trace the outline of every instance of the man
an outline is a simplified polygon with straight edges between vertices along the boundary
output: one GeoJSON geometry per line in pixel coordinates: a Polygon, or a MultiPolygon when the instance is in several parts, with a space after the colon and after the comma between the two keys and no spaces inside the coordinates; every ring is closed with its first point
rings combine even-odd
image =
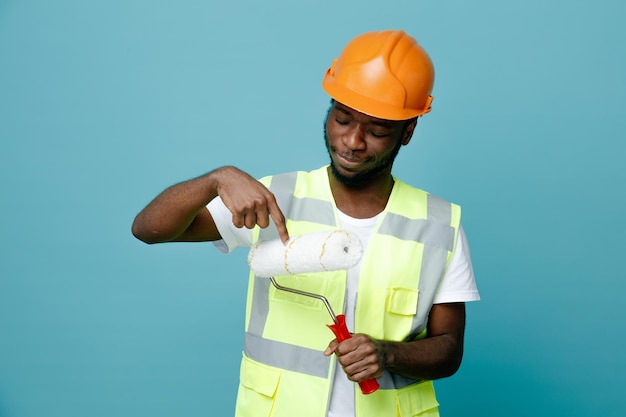
{"type": "Polygon", "coordinates": [[[409,144],[419,117],[430,111],[434,71],[428,55],[413,39],[402,31],[369,32],[353,39],[327,71],[322,85],[332,99],[325,121],[325,141],[331,164],[311,172],[288,173],[257,180],[237,168],[226,166],[166,189],[138,214],[133,225],[133,235],[148,243],[179,241],[213,241],[224,253],[278,236],[286,244],[291,236],[342,227],[358,236],[366,249],[360,264],[348,271],[326,272],[303,277],[280,277],[281,284],[324,295],[335,309],[343,311],[354,336],[338,344],[325,325],[330,319],[324,307],[304,297],[275,290],[265,278],[250,277],[245,328],[246,334],[236,411],[236,416],[321,417],[439,416],[432,380],[455,374],[462,360],[465,323],[465,302],[479,300],[466,241],[460,222],[460,207],[403,183],[392,175],[393,162],[401,147],[409,144]],[[364,396],[354,384],[375,377],[381,388],[364,396]]]}

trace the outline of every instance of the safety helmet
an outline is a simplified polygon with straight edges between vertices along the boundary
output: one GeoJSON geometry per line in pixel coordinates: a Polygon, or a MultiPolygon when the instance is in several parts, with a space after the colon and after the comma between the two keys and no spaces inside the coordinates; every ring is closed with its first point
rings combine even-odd
{"type": "Polygon", "coordinates": [[[434,67],[425,50],[410,36],[401,30],[369,32],[358,36],[348,43],[340,55],[326,72],[322,85],[325,91],[335,100],[356,110],[374,117],[390,120],[406,120],[429,113],[433,98],[430,94],[434,83],[434,67]]]}

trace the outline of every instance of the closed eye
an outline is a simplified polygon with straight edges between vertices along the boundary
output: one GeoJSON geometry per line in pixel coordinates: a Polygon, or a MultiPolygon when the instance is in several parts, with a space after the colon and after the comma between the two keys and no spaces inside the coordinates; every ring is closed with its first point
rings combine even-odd
{"type": "Polygon", "coordinates": [[[388,133],[387,131],[381,132],[370,130],[368,130],[368,133],[373,136],[377,138],[381,138],[385,137],[389,135],[389,131],[388,133]]]}

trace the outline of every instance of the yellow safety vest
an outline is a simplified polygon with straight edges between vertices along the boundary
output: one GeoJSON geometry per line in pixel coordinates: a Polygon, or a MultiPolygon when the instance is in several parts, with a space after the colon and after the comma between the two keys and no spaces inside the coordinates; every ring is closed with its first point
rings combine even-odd
{"type": "MultiPolygon", "coordinates": [[[[395,341],[409,341],[426,337],[427,320],[438,285],[454,250],[460,221],[460,207],[396,180],[386,208],[378,220],[362,261],[353,333],[366,333],[374,338],[395,341]]],[[[316,299],[275,289],[267,278],[258,278],[250,273],[246,311],[245,340],[236,410],[236,417],[326,417],[333,374],[336,362],[322,353],[334,337],[326,325],[333,322],[323,303],[316,299]]],[[[311,172],[296,172],[268,177],[261,180],[275,195],[286,219],[291,236],[338,228],[339,220],[330,188],[326,166],[311,172]]],[[[357,417],[419,416],[438,416],[438,405],[431,381],[419,381],[386,372],[378,380],[380,388],[368,396],[355,389],[355,405],[357,417]]],[[[346,288],[346,270],[302,275],[276,277],[278,284],[325,296],[337,315],[343,311],[346,288]]],[[[254,230],[254,241],[277,238],[276,229],[270,228],[254,230]]]]}

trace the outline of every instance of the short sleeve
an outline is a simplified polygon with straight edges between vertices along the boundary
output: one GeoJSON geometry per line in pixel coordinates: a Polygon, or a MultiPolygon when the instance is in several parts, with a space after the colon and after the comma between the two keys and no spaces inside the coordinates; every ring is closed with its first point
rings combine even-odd
{"type": "Polygon", "coordinates": [[[477,301],[481,299],[476,284],[471,259],[468,242],[462,226],[459,229],[456,247],[444,276],[435,295],[434,304],[444,303],[461,302],[477,301]]]}
{"type": "Polygon", "coordinates": [[[225,205],[219,196],[210,201],[207,207],[210,213],[222,238],[222,239],[213,242],[217,249],[224,254],[230,253],[239,247],[250,247],[252,240],[252,230],[245,227],[237,228],[232,221],[232,213],[225,205]]]}

